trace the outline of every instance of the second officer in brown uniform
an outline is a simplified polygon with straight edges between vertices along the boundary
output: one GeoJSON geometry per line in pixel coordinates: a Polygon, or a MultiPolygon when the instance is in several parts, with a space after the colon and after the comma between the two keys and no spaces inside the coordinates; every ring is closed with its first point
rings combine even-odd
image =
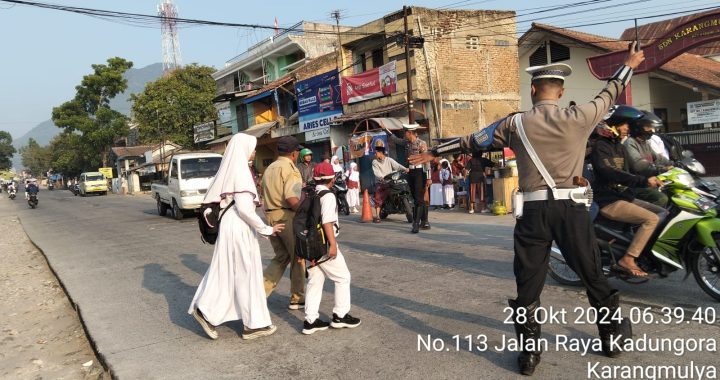
{"type": "MultiPolygon", "coordinates": [[[[633,71],[644,59],[643,52],[635,52],[633,44],[623,65],[591,102],[567,108],[560,107],[558,101],[563,93],[564,78],[572,72],[568,65],[556,64],[526,69],[532,75],[531,90],[533,108],[518,115],[530,143],[557,186],[555,197],[532,160],[519,136],[516,118],[506,117],[467,137],[453,140],[434,148],[431,154],[411,157],[411,163],[416,164],[428,161],[434,156],[461,152],[470,153],[508,146],[516,153],[520,188],[525,198],[523,216],[516,221],[514,236],[514,272],[516,277],[517,299],[508,301],[514,312],[515,331],[524,348],[518,358],[521,374],[531,375],[540,361],[541,351],[533,348],[541,335],[540,326],[535,317],[547,272],[550,249],[553,241],[559,246],[567,263],[579,276],[586,288],[590,304],[600,316],[613,315],[619,306],[618,291],[611,288],[602,272],[598,248],[586,205],[570,199],[569,193],[579,186],[574,182],[581,177],[587,140],[595,127],[607,113],[629,82],[633,71]]],[[[612,319],[609,323],[597,323],[603,351],[607,356],[614,357],[620,353],[611,343],[612,336],[620,336],[619,341],[631,335],[629,320],[612,319]]]]}
{"type": "Polygon", "coordinates": [[[298,158],[301,147],[297,139],[291,136],[285,136],[278,139],[277,146],[279,157],[266,168],[262,181],[266,219],[269,225],[285,224],[286,228],[276,236],[270,236],[270,242],[276,255],[264,271],[264,280],[266,296],[270,295],[283,275],[286,268],[290,264],[291,295],[289,309],[296,310],[304,307],[305,267],[295,260],[295,240],[292,227],[292,220],[300,203],[302,187],[302,177],[295,163],[298,158]]]}

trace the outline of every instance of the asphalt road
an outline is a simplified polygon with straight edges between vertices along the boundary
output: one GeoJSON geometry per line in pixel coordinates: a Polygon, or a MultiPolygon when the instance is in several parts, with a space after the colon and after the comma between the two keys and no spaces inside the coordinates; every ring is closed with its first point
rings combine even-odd
{"type": "MultiPolygon", "coordinates": [[[[444,211],[431,212],[432,229],[413,236],[399,216],[391,216],[391,221],[377,225],[358,223],[358,216],[342,217],[339,242],[352,274],[352,313],[364,322],[356,329],[322,331],[308,337],[301,334],[303,312],[287,311],[289,281],[285,278],[267,303],[279,332],[270,337],[247,342],[240,339],[241,322],[229,323],[218,328],[220,340],[209,340],[186,310],[210,260],[213,247],[201,244],[195,218],[179,221],[157,215],[154,201],[147,196],[116,196],[74,197],[68,190],[41,191],[38,209],[30,210],[20,195],[14,202],[0,196],[0,216],[9,210],[17,214],[32,241],[43,250],[76,304],[99,353],[115,376],[122,379],[209,378],[372,378],[393,379],[516,378],[516,353],[495,347],[514,335],[512,324],[505,324],[507,299],[515,297],[512,267],[512,218],[444,211]]],[[[566,312],[566,320],[544,325],[543,334],[551,343],[534,378],[596,378],[603,366],[640,366],[645,370],[659,366],[694,366],[716,371],[720,324],[692,321],[689,317],[697,310],[718,314],[718,303],[702,292],[691,277],[686,282],[682,273],[641,285],[612,282],[622,291],[624,307],[654,320],[634,326],[636,336],[676,339],[685,347],[701,338],[707,339],[702,348],[680,354],[679,347],[652,352],[627,352],[619,359],[609,359],[595,352],[583,353],[569,346],[557,347],[554,342],[563,337],[588,341],[596,336],[595,325],[574,323],[587,303],[583,290],[560,286],[548,278],[542,299],[544,307],[566,312]],[[679,323],[663,323],[661,307],[681,308],[688,315],[679,323]],[[594,373],[587,369],[598,363],[594,373]]],[[[327,283],[320,310],[325,319],[332,309],[332,285],[327,283]]],[[[265,262],[273,256],[269,243],[261,238],[262,255],[265,262]]]]}

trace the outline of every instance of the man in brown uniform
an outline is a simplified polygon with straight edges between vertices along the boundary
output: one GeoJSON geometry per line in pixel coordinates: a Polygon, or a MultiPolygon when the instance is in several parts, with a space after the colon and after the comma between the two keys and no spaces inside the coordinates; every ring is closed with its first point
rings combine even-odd
{"type": "MultiPolygon", "coordinates": [[[[540,361],[541,351],[533,349],[541,335],[540,325],[535,318],[547,271],[550,250],[553,240],[558,244],[569,266],[578,274],[586,288],[591,306],[596,309],[600,317],[613,316],[619,305],[618,292],[610,287],[602,272],[597,244],[586,206],[570,199],[570,192],[578,187],[576,180],[581,178],[586,142],[594,129],[615,102],[629,82],[633,71],[644,59],[644,53],[635,51],[633,43],[624,64],[608,82],[606,86],[591,102],[562,109],[557,102],[563,94],[564,78],[572,72],[568,65],[556,64],[526,69],[533,77],[531,85],[533,108],[518,115],[530,143],[557,186],[556,190],[552,191],[533,162],[517,131],[518,119],[508,117],[464,138],[454,139],[433,149],[432,154],[418,155],[410,158],[411,165],[426,162],[434,156],[463,152],[472,153],[508,146],[516,153],[520,181],[519,185],[525,199],[523,216],[517,220],[514,233],[514,268],[518,297],[508,302],[514,311],[514,322],[516,334],[526,348],[519,354],[518,361],[522,375],[531,375],[540,361]]],[[[603,351],[607,356],[614,357],[621,353],[610,344],[612,336],[619,336],[619,343],[632,334],[628,320],[597,318],[604,321],[598,325],[603,351]]]]}
{"type": "Polygon", "coordinates": [[[270,236],[270,241],[275,253],[274,257],[264,272],[264,283],[266,296],[270,295],[283,275],[286,268],[290,264],[291,295],[289,309],[296,310],[304,307],[305,266],[295,260],[295,240],[292,227],[292,220],[300,203],[302,180],[301,175],[295,164],[302,148],[296,138],[292,136],[285,136],[278,139],[277,146],[279,158],[266,168],[262,181],[266,219],[269,225],[285,224],[286,228],[276,236],[270,236]]]}

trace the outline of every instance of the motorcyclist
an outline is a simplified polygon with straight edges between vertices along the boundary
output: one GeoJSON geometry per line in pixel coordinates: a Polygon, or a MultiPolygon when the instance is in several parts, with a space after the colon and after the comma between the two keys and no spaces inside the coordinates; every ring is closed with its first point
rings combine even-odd
{"type": "Polygon", "coordinates": [[[9,195],[13,195],[11,194],[16,193],[16,189],[14,184],[15,183],[11,182],[7,185],[7,191],[9,195]]]}
{"type": "MultiPolygon", "coordinates": [[[[652,113],[641,111],[643,115],[640,119],[629,121],[629,136],[623,143],[628,154],[630,173],[641,175],[648,177],[655,176],[672,168],[672,164],[669,160],[658,154],[653,150],[650,140],[654,134],[655,128],[662,125],[662,121],[652,113]]],[[[668,201],[668,197],[655,188],[646,188],[636,188],[636,198],[652,203],[663,208],[667,206],[668,201]]]]}
{"type": "Polygon", "coordinates": [[[298,167],[302,177],[303,187],[309,183],[313,178],[313,172],[315,164],[312,160],[312,152],[309,148],[305,148],[300,151],[300,157],[301,161],[298,167]]]}
{"type": "Polygon", "coordinates": [[[388,185],[384,182],[384,177],[393,172],[399,170],[408,171],[410,170],[398,163],[393,159],[386,156],[385,147],[383,146],[376,146],[375,151],[375,158],[372,164],[373,173],[375,177],[376,181],[375,195],[374,196],[375,200],[376,216],[373,221],[376,223],[380,223],[380,210],[383,203],[389,195],[389,190],[388,185]]]}
{"type": "Polygon", "coordinates": [[[600,214],[609,219],[627,223],[640,224],[626,253],[612,269],[636,277],[645,277],[649,275],[636,264],[635,259],[640,256],[657,226],[667,215],[667,211],[660,207],[635,198],[635,188],[657,187],[661,185],[660,181],[654,176],[634,174],[629,171],[629,161],[627,151],[620,142],[622,131],[628,128],[630,123],[643,117],[643,112],[634,108],[622,105],[615,107],[603,125],[598,126],[597,131],[599,136],[595,143],[591,156],[595,179],[593,186],[596,201],[600,207],[600,214]]]}
{"type": "Polygon", "coordinates": [[[25,200],[29,200],[31,194],[37,194],[39,191],[39,187],[37,183],[37,179],[32,178],[26,181],[25,192],[25,200]]]}

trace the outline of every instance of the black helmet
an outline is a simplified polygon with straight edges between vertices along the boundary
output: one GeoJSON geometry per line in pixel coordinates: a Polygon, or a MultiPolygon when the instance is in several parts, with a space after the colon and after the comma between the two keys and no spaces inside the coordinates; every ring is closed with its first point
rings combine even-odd
{"type": "Polygon", "coordinates": [[[653,135],[654,131],[659,130],[663,125],[662,120],[654,114],[648,111],[643,111],[643,117],[639,119],[632,121],[629,125],[629,134],[633,137],[641,137],[645,139],[649,139],[653,135]],[[650,127],[652,131],[646,131],[645,128],[650,127]]]}
{"type": "Polygon", "coordinates": [[[627,123],[632,126],[633,122],[642,118],[645,116],[644,112],[636,108],[630,106],[624,105],[616,105],[611,108],[609,113],[605,117],[605,121],[608,126],[615,127],[627,123]]]}

